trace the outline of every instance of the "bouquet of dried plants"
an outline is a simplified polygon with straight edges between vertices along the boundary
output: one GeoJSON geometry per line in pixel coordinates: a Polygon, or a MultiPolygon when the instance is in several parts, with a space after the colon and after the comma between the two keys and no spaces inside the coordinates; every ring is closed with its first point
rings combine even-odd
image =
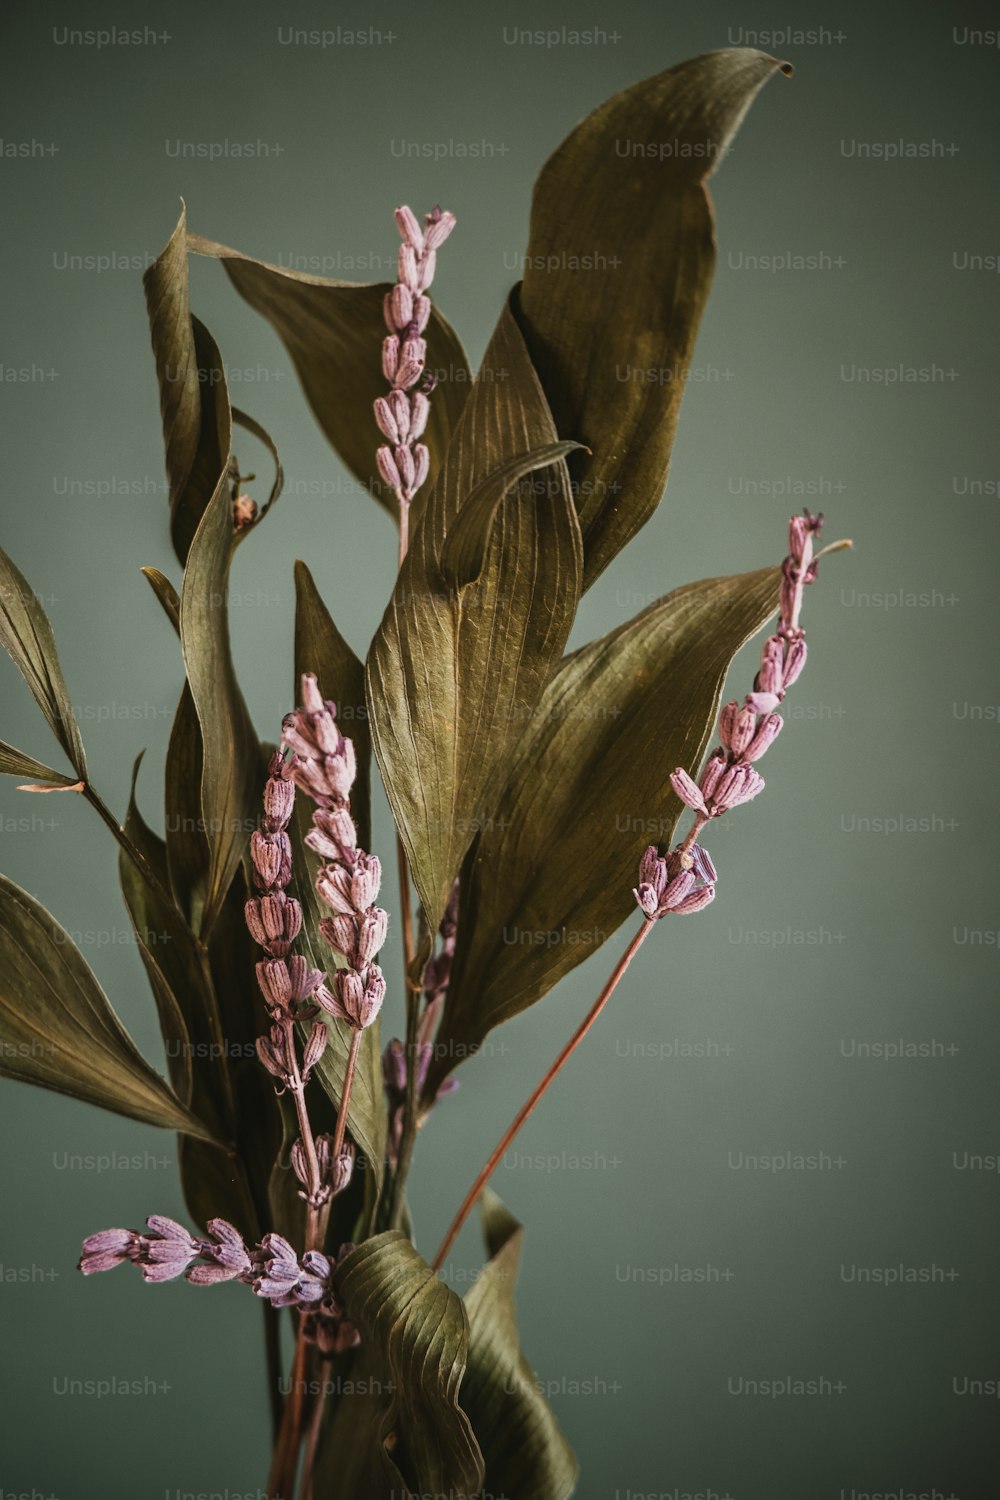
{"type": "MultiPolygon", "coordinates": [[[[192,234],[183,218],[144,280],[159,384],[179,588],[157,569],[144,570],[182,654],[186,678],[166,754],[163,837],[144,821],[133,790],[121,824],[95,790],[46,617],[28,583],[2,553],[0,633],[73,768],[65,774],[2,744],[0,770],[31,779],[22,790],[83,796],[118,840],[121,887],[167,1045],[168,1082],[139,1054],[72,940],[28,893],[0,879],[0,1063],[7,1074],[176,1132],[190,1227],[153,1212],[142,1228],[105,1228],[86,1239],[79,1268],[88,1275],[130,1262],[147,1282],[237,1283],[263,1307],[275,1443],[267,1494],[277,1497],[502,1496],[556,1500],[573,1492],[577,1465],[520,1349],[513,1299],[522,1228],[486,1185],[504,1150],[605,1006],[636,952],[664,917],[698,913],[715,898],[717,875],[705,841],[714,821],[764,789],[758,764],[781,730],[780,703],[805,664],[802,593],[817,573],[819,516],[792,518],[784,564],[679,587],[606,636],[564,655],[580,597],[653,513],[664,488],[681,395],[715,260],[713,218],[704,184],[760,86],[783,65],[757,51],[729,50],[701,57],[616,95],[581,123],[547,162],[535,186],[524,278],[511,292],[474,380],[457,336],[429,298],[438,258],[456,225],[451,212],[397,209],[398,275],[394,285],[361,285],[294,274],[192,234]],[[189,255],[218,257],[237,290],[282,336],[317,420],[342,461],[399,523],[398,581],[363,661],[338,630],[304,562],[296,563],[295,700],[282,724],[252,725],[230,655],[227,585],[234,552],[272,522],[282,482],[276,450],[258,419],[231,406],[220,351],[188,306],[189,255]],[[416,1247],[405,1188],[418,1135],[489,1032],[535,1003],[630,917],[638,921],[596,1002],[497,1143],[433,1258],[416,1247]],[[384,865],[372,848],[370,773],[374,755],[395,821],[398,898],[405,1036],[381,1042],[384,865]],[[437,1275],[461,1225],[479,1202],[489,1258],[464,1301],[437,1275]],[[777,611],[751,691],[719,708],[733,653],[777,611]],[[269,449],[277,472],[268,498],[252,499],[233,453],[236,427],[269,449]],[[610,811],[627,804],[671,832],[655,846],[610,811]],[[579,934],[581,942],[509,943],[509,930],[579,934]],[[289,1374],[281,1374],[281,1320],[294,1341],[289,1374]],[[622,365],[649,377],[622,381],[622,365]]],[[[334,528],[316,546],[350,545],[334,528]]]]}

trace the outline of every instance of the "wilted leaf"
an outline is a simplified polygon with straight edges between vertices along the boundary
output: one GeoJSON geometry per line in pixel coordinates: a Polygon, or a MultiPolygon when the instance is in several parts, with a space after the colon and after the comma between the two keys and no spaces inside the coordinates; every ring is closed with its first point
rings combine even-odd
{"type": "Polygon", "coordinates": [[[436,1049],[441,1059],[428,1082],[429,1090],[498,1023],[520,1013],[599,947],[636,908],[632,893],[642,852],[651,843],[668,844],[682,808],[668,781],[677,766],[696,770],[712,731],[729,660],[777,608],[779,571],[772,569],[694,583],[674,591],[619,628],[568,657],[547,688],[531,728],[520,746],[492,821],[473,847],[462,873],[457,949],[436,1049]]]}
{"type": "Polygon", "coordinates": [[[520,1347],[516,1316],[515,1289],[524,1230],[495,1194],[486,1190],[481,1205],[490,1259],[464,1299],[470,1326],[468,1368],[460,1392],[461,1406],[468,1413],[485,1461],[485,1493],[498,1496],[507,1495],[522,1500],[569,1500],[579,1467],[520,1347]]]}
{"type": "Polygon", "coordinates": [[[722,157],[757,91],[777,70],[792,71],[766,54],[748,49],[727,49],[696,58],[616,94],[583,120],[546,163],[535,185],[524,278],[515,308],[558,431],[588,446],[569,460],[586,553],[585,588],[589,586],[659,504],[665,483],[680,405],[699,322],[710,289],[715,259],[714,215],[704,184],[722,157]]]}
{"type": "Polygon", "coordinates": [[[374,1358],[392,1397],[378,1429],[379,1465],[372,1465],[383,1483],[409,1487],[395,1493],[448,1497],[452,1500],[472,1500],[484,1483],[481,1456],[468,1419],[457,1402],[468,1354],[468,1321],[461,1299],[442,1282],[401,1231],[388,1231],[365,1242],[342,1262],[334,1278],[338,1295],[361,1334],[366,1356],[374,1358]]]}
{"type": "MultiPolygon", "coordinates": [[[[272,325],[286,347],[320,427],[345,464],[395,518],[398,502],[378,477],[374,453],[382,440],[374,421],[373,402],[388,389],[381,368],[381,346],[386,333],[382,303],[391,283],[359,284],[298,273],[261,262],[193,233],[187,240],[191,252],[220,259],[233,285],[245,300],[272,325]]],[[[465,355],[457,335],[435,307],[427,331],[427,368],[439,377],[424,441],[430,450],[432,480],[469,392],[470,375],[465,355]]]]}
{"type": "Polygon", "coordinates": [[[180,599],[172,582],[156,567],[143,567],[141,571],[151,586],[165,613],[179,636],[180,628],[180,599]]]}
{"type": "Polygon", "coordinates": [[[563,650],[578,604],[582,564],[579,532],[563,459],[549,465],[537,486],[517,485],[492,516],[491,507],[475,506],[476,521],[490,536],[478,581],[458,590],[444,580],[441,569],[445,535],[466,502],[489,476],[557,441],[557,434],[511,312],[505,307],[405,561],[367,660],[368,698],[374,749],[427,919],[435,924],[445,908],[455,874],[478,827],[491,813],[512,753],[563,650]]]}
{"type": "Polygon", "coordinates": [[[211,1139],[210,1130],[187,1110],[168,1084],[145,1062],[121,1024],[71,937],[36,900],[5,877],[0,875],[0,1074],[61,1092],[140,1121],[211,1139]]]}
{"type": "Polygon", "coordinates": [[[24,577],[5,553],[0,549],[0,641],[18,668],[80,779],[87,780],[87,770],[85,752],[59,663],[52,631],[45,611],[24,577]]]}
{"type": "Polygon", "coordinates": [[[188,682],[200,726],[202,747],[201,816],[209,845],[209,867],[200,930],[204,937],[211,929],[259,816],[262,782],[260,750],[254,728],[237,681],[231,655],[228,614],[228,582],[235,542],[228,483],[224,474],[209,503],[190,548],[181,591],[181,639],[188,682]]]}
{"type": "Polygon", "coordinates": [[[0,774],[23,775],[32,777],[34,781],[52,783],[46,790],[65,790],[80,785],[77,781],[48,767],[25,753],[3,742],[0,742],[0,774]]]}
{"type": "Polygon", "coordinates": [[[221,355],[210,333],[190,312],[186,215],[184,207],[170,241],[143,277],[152,342],[156,361],[170,501],[172,541],[179,560],[184,564],[199,523],[229,461],[232,422],[221,355]]]}

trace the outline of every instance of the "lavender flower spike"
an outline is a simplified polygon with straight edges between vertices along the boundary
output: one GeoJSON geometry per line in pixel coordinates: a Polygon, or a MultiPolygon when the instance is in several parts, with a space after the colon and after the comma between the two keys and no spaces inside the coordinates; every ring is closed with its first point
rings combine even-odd
{"type": "Polygon", "coordinates": [[[709,821],[758,796],[765,784],[754,765],[774,743],[784,723],[775,711],[805,666],[806,646],[800,616],[804,588],[816,578],[818,563],[812,542],[821,529],[823,517],[806,512],[789,520],[789,554],[783,561],[777,632],[765,641],[753,687],[741,706],[735,699],[725,704],[718,719],[720,743],[707,760],[697,782],[682,768],[675,769],[669,779],[678,798],[696,814],[693,824],[684,840],[665,858],[652,846],[643,857],[634,896],[646,919],[652,922],[669,912],[683,914],[701,910],[714,898],[716,874],[706,853],[695,840],[709,821]]]}
{"type": "Polygon", "coordinates": [[[384,300],[384,316],[389,336],[383,341],[382,372],[392,388],[387,396],[374,400],[374,416],[380,431],[389,442],[377,449],[376,460],[381,478],[398,502],[401,525],[401,555],[405,555],[408,511],[413,499],[427,478],[430,460],[428,448],[419,441],[428,423],[433,376],[425,375],[426,345],[423,335],[430,318],[431,302],[426,294],[434,277],[437,250],[455,227],[455,216],[437,207],[425,216],[423,229],[409,206],[396,209],[395,218],[402,240],[398,257],[398,281],[384,300]]]}

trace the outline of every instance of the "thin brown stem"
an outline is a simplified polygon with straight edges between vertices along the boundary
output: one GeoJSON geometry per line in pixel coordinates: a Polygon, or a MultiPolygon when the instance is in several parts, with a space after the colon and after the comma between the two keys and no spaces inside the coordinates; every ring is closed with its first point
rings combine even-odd
{"type": "Polygon", "coordinates": [[[461,1229],[509,1146],[566,1063],[585,1038],[614,992],[636,953],[655,924],[653,920],[644,919],[642,925],[631,939],[594,1004],[516,1115],[478,1175],[456,1214],[432,1263],[435,1272],[440,1269],[461,1229]]]}
{"type": "Polygon", "coordinates": [[[331,1160],[335,1165],[343,1147],[347,1126],[352,1087],[364,1029],[360,1027],[354,1027],[345,1073],[342,1094],[331,1152],[331,1160]]]}
{"type": "Polygon", "coordinates": [[[300,1500],[313,1500],[313,1473],[322,1426],[327,1381],[323,1379],[321,1371],[310,1419],[303,1462],[300,1490],[300,1500]]]}
{"type": "Polygon", "coordinates": [[[308,1345],[301,1335],[301,1317],[291,1375],[291,1386],[284,1404],[278,1437],[273,1452],[267,1488],[269,1500],[289,1500],[293,1493],[302,1432],[302,1420],[305,1392],[308,1345]]]}

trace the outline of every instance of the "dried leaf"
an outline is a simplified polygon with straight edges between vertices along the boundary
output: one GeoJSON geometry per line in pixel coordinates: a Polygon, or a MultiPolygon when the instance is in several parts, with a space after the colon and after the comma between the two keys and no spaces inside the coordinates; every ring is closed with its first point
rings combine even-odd
{"type": "Polygon", "coordinates": [[[379,1464],[372,1464],[384,1484],[391,1480],[397,1494],[431,1494],[455,1500],[473,1500],[483,1484],[482,1458],[470,1425],[457,1400],[468,1354],[468,1321],[461,1299],[442,1282],[401,1231],[388,1231],[365,1242],[342,1262],[335,1275],[336,1293],[361,1334],[366,1353],[374,1356],[392,1396],[378,1429],[379,1464]]]}
{"type": "Polygon", "coordinates": [[[489,1189],[480,1202],[490,1258],[464,1299],[470,1326],[468,1367],[459,1398],[470,1419],[485,1460],[485,1493],[515,1496],[520,1500],[568,1500],[575,1486],[578,1465],[521,1349],[517,1326],[515,1293],[524,1229],[489,1189]]]}
{"type": "Polygon", "coordinates": [[[143,1122],[211,1139],[211,1130],[184,1106],[172,1089],[145,1061],[121,1024],[71,937],[36,900],[5,877],[0,875],[0,1074],[64,1093],[143,1122]]]}
{"type": "Polygon", "coordinates": [[[535,184],[525,274],[515,308],[558,431],[588,446],[569,461],[585,544],[587,588],[650,516],[661,500],[698,325],[712,281],[715,256],[714,220],[705,182],[722,158],[757,91],[777,71],[791,72],[789,66],[752,49],[727,49],[696,58],[616,94],[583,120],[549,159],[535,184]]]}
{"type": "Polygon", "coordinates": [[[43,607],[23,576],[8,556],[0,549],[0,641],[18,668],[80,779],[88,779],[85,752],[59,663],[51,627],[43,607]]]}

